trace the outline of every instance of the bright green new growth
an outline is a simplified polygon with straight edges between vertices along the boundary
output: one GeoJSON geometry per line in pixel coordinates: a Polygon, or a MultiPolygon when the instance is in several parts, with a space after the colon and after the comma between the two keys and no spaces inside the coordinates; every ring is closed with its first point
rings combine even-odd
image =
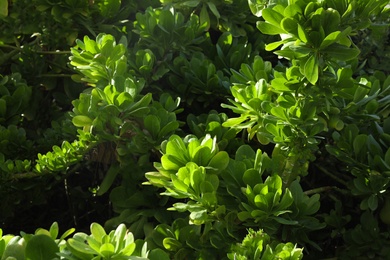
{"type": "Polygon", "coordinates": [[[298,260],[303,258],[302,249],[296,248],[293,244],[289,243],[280,243],[275,246],[275,243],[272,243],[269,236],[261,230],[255,232],[253,229],[249,229],[247,235],[243,240],[241,244],[233,245],[232,248],[233,253],[228,253],[229,259],[234,260],[258,259],[262,260],[271,259],[291,259],[298,260]]]}

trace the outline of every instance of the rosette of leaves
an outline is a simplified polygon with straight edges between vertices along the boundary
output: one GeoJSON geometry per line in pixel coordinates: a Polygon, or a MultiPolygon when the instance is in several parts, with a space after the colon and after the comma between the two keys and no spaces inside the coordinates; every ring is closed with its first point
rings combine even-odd
{"type": "MultiPolygon", "coordinates": [[[[251,66],[242,64],[240,72],[233,72],[232,79],[236,81],[231,89],[234,100],[229,100],[234,106],[223,104],[222,106],[230,109],[241,116],[237,118],[229,118],[222,126],[240,129],[247,129],[249,140],[256,136],[259,142],[265,145],[271,142],[277,144],[272,155],[280,158],[279,162],[286,165],[281,165],[279,170],[283,180],[284,185],[288,185],[299,175],[303,175],[307,174],[308,161],[313,160],[313,152],[317,150],[318,141],[317,134],[325,129],[325,125],[320,122],[316,114],[316,108],[317,104],[313,101],[308,100],[303,96],[298,96],[286,86],[286,79],[277,71],[274,72],[274,77],[271,84],[267,83],[266,78],[270,77],[269,73],[273,70],[269,62],[263,62],[262,58],[257,58],[251,66]],[[276,83],[280,79],[285,82],[276,83]]],[[[288,68],[286,75],[290,76],[291,85],[298,81],[294,75],[295,68],[288,68]]]]}
{"type": "MultiPolygon", "coordinates": [[[[210,223],[203,225],[194,225],[189,223],[188,218],[177,218],[171,225],[163,224],[157,225],[147,240],[151,248],[161,248],[170,255],[170,258],[181,259],[199,259],[203,258],[210,259],[223,259],[226,257],[226,253],[232,242],[233,244],[237,240],[226,232],[226,227],[223,222],[217,223],[210,223]]],[[[227,225],[233,225],[230,221],[227,225]]]]}
{"type": "Polygon", "coordinates": [[[249,62],[253,57],[254,53],[251,42],[245,37],[234,37],[231,32],[223,32],[219,37],[215,45],[215,54],[210,52],[209,56],[214,55],[214,63],[216,67],[222,70],[227,73],[230,70],[238,70],[241,64],[249,62]]]}
{"type": "Polygon", "coordinates": [[[252,229],[248,229],[248,233],[241,243],[232,246],[230,251],[228,254],[228,258],[232,260],[261,259],[259,260],[272,259],[291,259],[298,260],[303,258],[303,249],[299,248],[291,243],[277,243],[277,241],[272,241],[270,236],[262,230],[255,231],[252,229]]]}
{"type": "Polygon", "coordinates": [[[89,235],[85,233],[77,233],[71,238],[66,241],[66,249],[60,253],[60,256],[70,260],[75,258],[82,259],[133,259],[129,256],[137,256],[143,259],[147,259],[148,255],[147,244],[142,241],[135,241],[132,233],[127,232],[125,225],[120,225],[114,230],[107,234],[103,227],[96,223],[91,223],[90,230],[91,234],[89,235]]]}
{"type": "Polygon", "coordinates": [[[232,32],[235,37],[241,36],[245,36],[247,32],[245,27],[249,27],[247,21],[251,19],[250,12],[247,7],[247,1],[241,0],[237,1],[227,0],[205,1],[197,0],[188,1],[184,0],[160,0],[165,7],[173,7],[187,14],[196,13],[200,19],[200,23],[207,25],[206,30],[213,31],[232,32]]]}
{"type": "Polygon", "coordinates": [[[349,257],[347,258],[356,257],[370,258],[377,259],[386,259],[390,252],[390,244],[388,241],[389,235],[390,235],[388,231],[381,228],[376,217],[370,211],[366,211],[361,215],[359,223],[354,227],[346,231],[343,236],[345,247],[340,248],[340,257],[349,257]]]}
{"type": "Polygon", "coordinates": [[[293,202],[293,198],[289,189],[286,189],[283,193],[282,186],[282,180],[278,175],[268,176],[264,183],[260,182],[252,186],[248,184],[245,190],[245,194],[247,198],[247,203],[243,201],[242,205],[245,210],[238,214],[239,219],[244,222],[250,221],[250,219],[253,219],[254,223],[258,223],[263,227],[268,230],[275,232],[280,224],[294,224],[287,220],[281,215],[291,212],[289,208],[293,202]]]}
{"type": "Polygon", "coordinates": [[[72,56],[70,57],[71,65],[77,68],[77,71],[81,73],[84,77],[74,75],[72,79],[85,82],[92,86],[96,86],[100,88],[103,88],[110,84],[114,84],[118,87],[123,86],[122,88],[126,86],[126,79],[128,75],[127,52],[127,41],[123,37],[118,45],[112,35],[104,34],[102,33],[97,36],[95,41],[86,36],[85,35],[83,41],[79,40],[76,40],[76,46],[71,49],[72,56]]]}
{"type": "Polygon", "coordinates": [[[174,9],[154,9],[150,7],[145,10],[145,13],[137,13],[134,23],[134,32],[139,35],[140,39],[136,47],[138,49],[150,49],[155,55],[158,61],[163,62],[171,60],[173,56],[180,52],[190,54],[191,45],[196,45],[205,40],[204,31],[207,24],[201,24],[197,15],[191,14],[187,21],[182,13],[174,9]]]}
{"type": "MultiPolygon", "coordinates": [[[[222,125],[228,118],[225,113],[218,113],[214,109],[207,114],[203,114],[196,116],[193,114],[189,114],[187,117],[187,124],[193,134],[200,138],[208,134],[217,138],[218,147],[222,150],[229,149],[231,145],[231,149],[236,149],[236,145],[232,145],[233,141],[236,136],[238,131],[236,129],[223,127],[222,125]]],[[[237,140],[237,145],[239,142],[237,140]]]]}
{"type": "Polygon", "coordinates": [[[160,249],[154,249],[149,251],[145,242],[141,240],[134,240],[132,233],[128,232],[124,224],[119,225],[116,229],[107,234],[103,227],[96,223],[92,223],[90,227],[90,234],[82,233],[75,233],[72,238],[67,238],[76,230],[72,228],[66,231],[62,236],[58,238],[59,227],[55,221],[48,230],[41,228],[37,229],[34,234],[28,234],[21,231],[21,236],[7,235],[3,235],[1,228],[0,231],[0,255],[1,259],[60,259],[82,259],[86,260],[93,259],[153,259],[168,259],[168,255],[160,249]]]}
{"type": "Polygon", "coordinates": [[[32,234],[27,234],[21,231],[21,236],[7,235],[2,236],[2,231],[0,228],[0,255],[1,259],[51,259],[58,258],[58,254],[66,248],[65,239],[74,232],[73,228],[66,231],[64,233],[61,237],[58,237],[59,230],[58,223],[56,221],[51,225],[49,230],[39,228],[32,234]]]}
{"type": "Polygon", "coordinates": [[[214,215],[220,211],[224,211],[224,207],[219,207],[216,194],[219,184],[219,179],[218,175],[222,170],[226,168],[229,162],[229,155],[224,151],[219,151],[215,138],[208,135],[201,139],[191,135],[187,136],[183,139],[176,135],[172,135],[167,142],[162,143],[162,152],[161,163],[154,163],[157,172],[149,172],[145,174],[149,184],[159,187],[164,187],[167,191],[161,194],[180,199],[191,199],[186,203],[179,202],[174,204],[172,209],[180,211],[191,211],[190,220],[195,224],[202,224],[209,220],[209,214],[214,215]]]}
{"type": "Polygon", "coordinates": [[[214,64],[202,53],[198,52],[194,52],[189,60],[185,55],[174,58],[171,72],[168,77],[174,92],[183,97],[183,100],[190,106],[208,106],[224,98],[227,93],[227,89],[230,85],[227,78],[222,71],[218,70],[214,64]]]}

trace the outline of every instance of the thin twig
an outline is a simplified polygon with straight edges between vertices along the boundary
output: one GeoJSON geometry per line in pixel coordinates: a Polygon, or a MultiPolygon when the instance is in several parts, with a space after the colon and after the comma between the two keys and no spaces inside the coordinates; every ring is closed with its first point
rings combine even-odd
{"type": "Polygon", "coordinates": [[[316,165],[317,168],[330,177],[340,183],[344,185],[345,186],[347,186],[347,183],[345,181],[331,173],[326,169],[323,167],[319,165],[316,165]]]}
{"type": "Polygon", "coordinates": [[[330,186],[325,186],[323,187],[316,188],[309,190],[305,191],[304,194],[309,195],[320,193],[331,190],[332,190],[336,187],[330,186]]]}

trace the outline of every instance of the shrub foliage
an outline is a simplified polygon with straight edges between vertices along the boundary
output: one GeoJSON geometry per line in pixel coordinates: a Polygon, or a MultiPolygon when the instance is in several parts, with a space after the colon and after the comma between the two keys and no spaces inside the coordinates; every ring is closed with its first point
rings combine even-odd
{"type": "Polygon", "coordinates": [[[272,0],[267,1],[221,0],[206,1],[168,0],[132,1],[82,0],[0,0],[0,224],[0,258],[5,259],[300,259],[338,258],[343,259],[386,259],[390,253],[390,117],[390,15],[388,0],[272,0]],[[58,222],[68,230],[58,239],[58,222]],[[36,227],[52,225],[48,230],[36,227]]]}

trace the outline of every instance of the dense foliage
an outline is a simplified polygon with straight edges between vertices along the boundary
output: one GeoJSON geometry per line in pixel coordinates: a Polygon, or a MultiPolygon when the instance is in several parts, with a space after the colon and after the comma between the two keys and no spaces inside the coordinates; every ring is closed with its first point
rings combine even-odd
{"type": "Polygon", "coordinates": [[[390,7],[387,0],[212,0],[168,0],[132,1],[110,0],[0,0],[0,226],[0,259],[303,259],[386,259],[390,253],[390,28],[390,7]],[[68,230],[60,238],[57,222],[68,230]]]}

